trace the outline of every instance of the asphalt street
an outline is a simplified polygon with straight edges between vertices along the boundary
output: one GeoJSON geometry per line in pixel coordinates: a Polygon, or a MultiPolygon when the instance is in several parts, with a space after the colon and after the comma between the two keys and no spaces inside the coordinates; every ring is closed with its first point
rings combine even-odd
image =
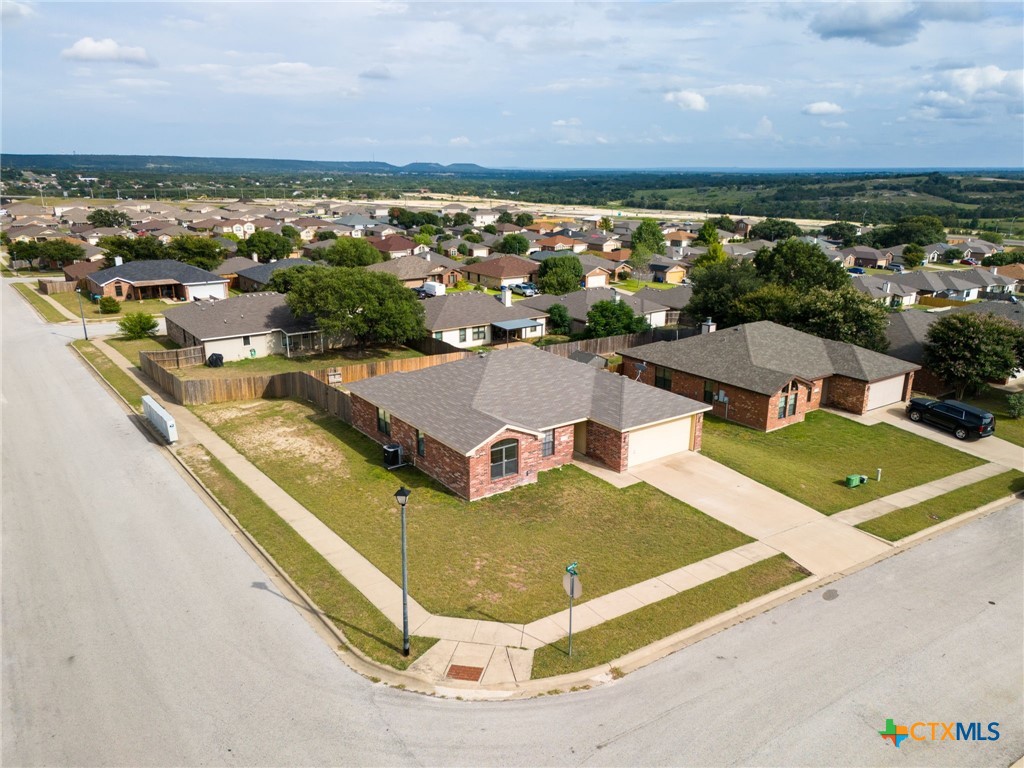
{"type": "Polygon", "coordinates": [[[592,690],[525,701],[474,703],[425,697],[371,683],[347,668],[214,517],[152,443],[65,346],[81,327],[45,325],[7,285],[0,288],[2,307],[2,761],[4,765],[857,765],[1009,765],[1023,754],[1024,526],[1019,502],[698,643],[625,678],[592,690]],[[918,721],[999,721],[999,741],[905,742],[898,751],[878,735],[888,717],[903,725],[918,721]]]}

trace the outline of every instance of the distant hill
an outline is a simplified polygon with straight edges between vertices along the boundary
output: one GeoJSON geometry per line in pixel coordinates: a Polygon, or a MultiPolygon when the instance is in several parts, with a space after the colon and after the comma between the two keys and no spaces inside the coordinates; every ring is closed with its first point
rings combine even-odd
{"type": "Polygon", "coordinates": [[[136,155],[48,155],[4,154],[0,160],[4,168],[16,170],[45,169],[53,171],[70,170],[78,172],[137,172],[142,171],[174,173],[245,174],[276,173],[328,173],[332,172],[429,175],[436,174],[494,174],[492,170],[473,164],[455,164],[447,166],[435,163],[413,163],[403,166],[396,166],[385,162],[365,161],[314,161],[250,158],[216,158],[136,155]]]}

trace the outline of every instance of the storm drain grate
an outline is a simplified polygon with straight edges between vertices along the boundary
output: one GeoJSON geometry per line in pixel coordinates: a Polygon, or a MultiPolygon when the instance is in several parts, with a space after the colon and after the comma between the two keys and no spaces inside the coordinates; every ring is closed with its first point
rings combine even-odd
{"type": "Polygon", "coordinates": [[[481,667],[459,665],[454,664],[449,667],[446,677],[449,679],[478,682],[482,676],[485,668],[481,667]]]}

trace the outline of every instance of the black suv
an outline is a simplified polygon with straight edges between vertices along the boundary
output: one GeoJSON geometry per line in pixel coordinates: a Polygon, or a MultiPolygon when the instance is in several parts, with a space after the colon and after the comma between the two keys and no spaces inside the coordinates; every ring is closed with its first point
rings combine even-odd
{"type": "Polygon", "coordinates": [[[923,421],[953,432],[955,437],[962,440],[970,436],[981,437],[995,434],[995,419],[991,413],[965,403],[953,400],[939,401],[923,398],[912,398],[905,409],[911,420],[917,422],[923,421]]]}

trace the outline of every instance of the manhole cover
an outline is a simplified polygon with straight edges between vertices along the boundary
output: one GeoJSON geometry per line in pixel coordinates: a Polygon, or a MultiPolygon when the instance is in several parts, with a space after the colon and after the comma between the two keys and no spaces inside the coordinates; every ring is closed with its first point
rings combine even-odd
{"type": "Polygon", "coordinates": [[[452,664],[449,668],[446,676],[448,679],[469,681],[478,682],[484,671],[484,667],[478,667],[452,664]]]}

